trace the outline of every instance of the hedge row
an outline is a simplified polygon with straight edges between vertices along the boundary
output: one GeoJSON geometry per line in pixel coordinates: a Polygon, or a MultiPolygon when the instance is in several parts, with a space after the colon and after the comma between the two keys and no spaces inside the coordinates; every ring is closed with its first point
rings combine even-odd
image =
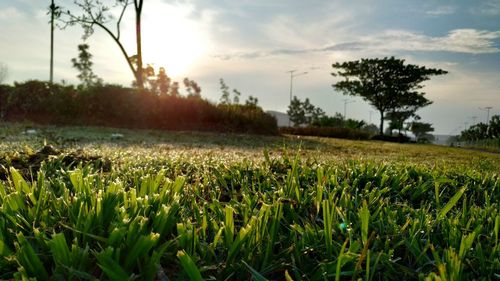
{"type": "Polygon", "coordinates": [[[360,130],[356,129],[333,127],[280,127],[280,133],[285,134],[297,135],[306,136],[313,136],[326,137],[347,139],[362,140],[366,140],[370,139],[370,133],[360,130]]]}
{"type": "Polygon", "coordinates": [[[40,81],[30,81],[22,83],[17,83],[13,86],[0,85],[0,116],[3,121],[31,121],[36,123],[55,124],[91,125],[147,129],[212,131],[241,133],[272,134],[278,134],[277,122],[274,117],[264,112],[260,107],[241,105],[216,105],[200,97],[188,96],[157,95],[145,90],[140,90],[114,85],[97,86],[86,89],[77,89],[73,86],[55,85],[40,81]]]}

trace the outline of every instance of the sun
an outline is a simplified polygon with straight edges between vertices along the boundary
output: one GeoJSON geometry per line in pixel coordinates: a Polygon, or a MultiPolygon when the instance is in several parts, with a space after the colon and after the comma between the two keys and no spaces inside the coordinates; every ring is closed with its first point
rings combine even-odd
{"type": "Polygon", "coordinates": [[[179,78],[189,76],[190,72],[196,65],[202,55],[206,53],[208,46],[207,36],[202,23],[190,18],[192,11],[192,7],[188,6],[172,5],[157,1],[148,3],[148,9],[144,11],[142,26],[143,64],[152,64],[155,68],[164,67],[170,77],[179,78]]]}

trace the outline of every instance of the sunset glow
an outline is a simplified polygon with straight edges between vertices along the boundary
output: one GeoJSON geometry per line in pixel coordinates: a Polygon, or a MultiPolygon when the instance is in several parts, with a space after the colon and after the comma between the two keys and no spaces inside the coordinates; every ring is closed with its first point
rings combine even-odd
{"type": "Polygon", "coordinates": [[[207,35],[204,33],[203,28],[200,24],[189,18],[192,11],[189,6],[182,6],[166,4],[156,1],[147,5],[155,7],[145,10],[143,24],[143,44],[144,64],[152,64],[157,69],[162,66],[167,70],[167,74],[172,77],[182,77],[187,76],[200,57],[207,52],[208,44],[207,35]]]}

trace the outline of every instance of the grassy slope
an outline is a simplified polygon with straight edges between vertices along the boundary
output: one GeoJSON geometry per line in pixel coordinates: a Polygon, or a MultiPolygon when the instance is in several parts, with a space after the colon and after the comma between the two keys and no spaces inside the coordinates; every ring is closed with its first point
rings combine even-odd
{"type": "Polygon", "coordinates": [[[9,124],[2,124],[0,128],[0,152],[22,151],[28,147],[34,150],[41,148],[46,143],[65,150],[70,151],[77,149],[84,149],[97,154],[113,158],[113,155],[120,154],[114,161],[121,161],[123,153],[140,160],[142,156],[151,155],[158,157],[190,157],[194,161],[198,158],[221,158],[227,161],[239,161],[244,159],[263,160],[263,151],[268,150],[270,154],[280,155],[285,151],[291,155],[300,150],[301,157],[318,159],[326,161],[339,160],[344,162],[350,160],[391,163],[400,163],[433,166],[439,166],[448,165],[470,167],[481,170],[489,170],[494,171],[500,169],[500,154],[433,145],[402,144],[373,141],[358,141],[309,137],[284,136],[280,137],[237,135],[189,132],[135,131],[121,129],[90,127],[34,127],[29,125],[9,124]],[[114,132],[124,135],[123,139],[113,140],[111,136],[114,132]],[[34,135],[24,134],[28,128],[35,128],[38,132],[34,135]]]}
{"type": "Polygon", "coordinates": [[[359,278],[366,280],[413,280],[427,278],[447,280],[482,278],[493,279],[500,265],[500,250],[498,235],[500,227],[500,159],[499,155],[431,145],[408,145],[315,138],[267,137],[120,130],[116,129],[37,127],[37,136],[23,134],[27,126],[8,124],[0,128],[0,154],[14,156],[16,151],[32,152],[47,143],[69,152],[81,149],[90,154],[109,157],[113,165],[112,173],[103,173],[90,167],[67,170],[56,159],[42,167],[43,174],[33,184],[17,179],[15,174],[0,189],[0,230],[0,279],[35,275],[42,280],[47,276],[88,279],[94,278],[123,280],[134,274],[142,279],[165,275],[174,280],[196,278],[198,270],[204,278],[247,280],[251,277],[284,280],[288,274],[294,280],[349,280],[359,278]],[[111,140],[111,133],[123,133],[123,140],[111,140]]]}

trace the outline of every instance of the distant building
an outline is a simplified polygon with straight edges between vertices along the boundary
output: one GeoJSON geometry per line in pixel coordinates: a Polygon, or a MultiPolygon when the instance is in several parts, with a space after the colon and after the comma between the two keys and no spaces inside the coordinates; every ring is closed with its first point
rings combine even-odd
{"type": "MultiPolygon", "coordinates": [[[[278,127],[288,127],[289,125],[289,119],[290,121],[288,114],[276,111],[269,110],[265,112],[275,117],[277,121],[278,127]]],[[[293,125],[293,124],[294,123],[290,124],[293,125]]]]}

